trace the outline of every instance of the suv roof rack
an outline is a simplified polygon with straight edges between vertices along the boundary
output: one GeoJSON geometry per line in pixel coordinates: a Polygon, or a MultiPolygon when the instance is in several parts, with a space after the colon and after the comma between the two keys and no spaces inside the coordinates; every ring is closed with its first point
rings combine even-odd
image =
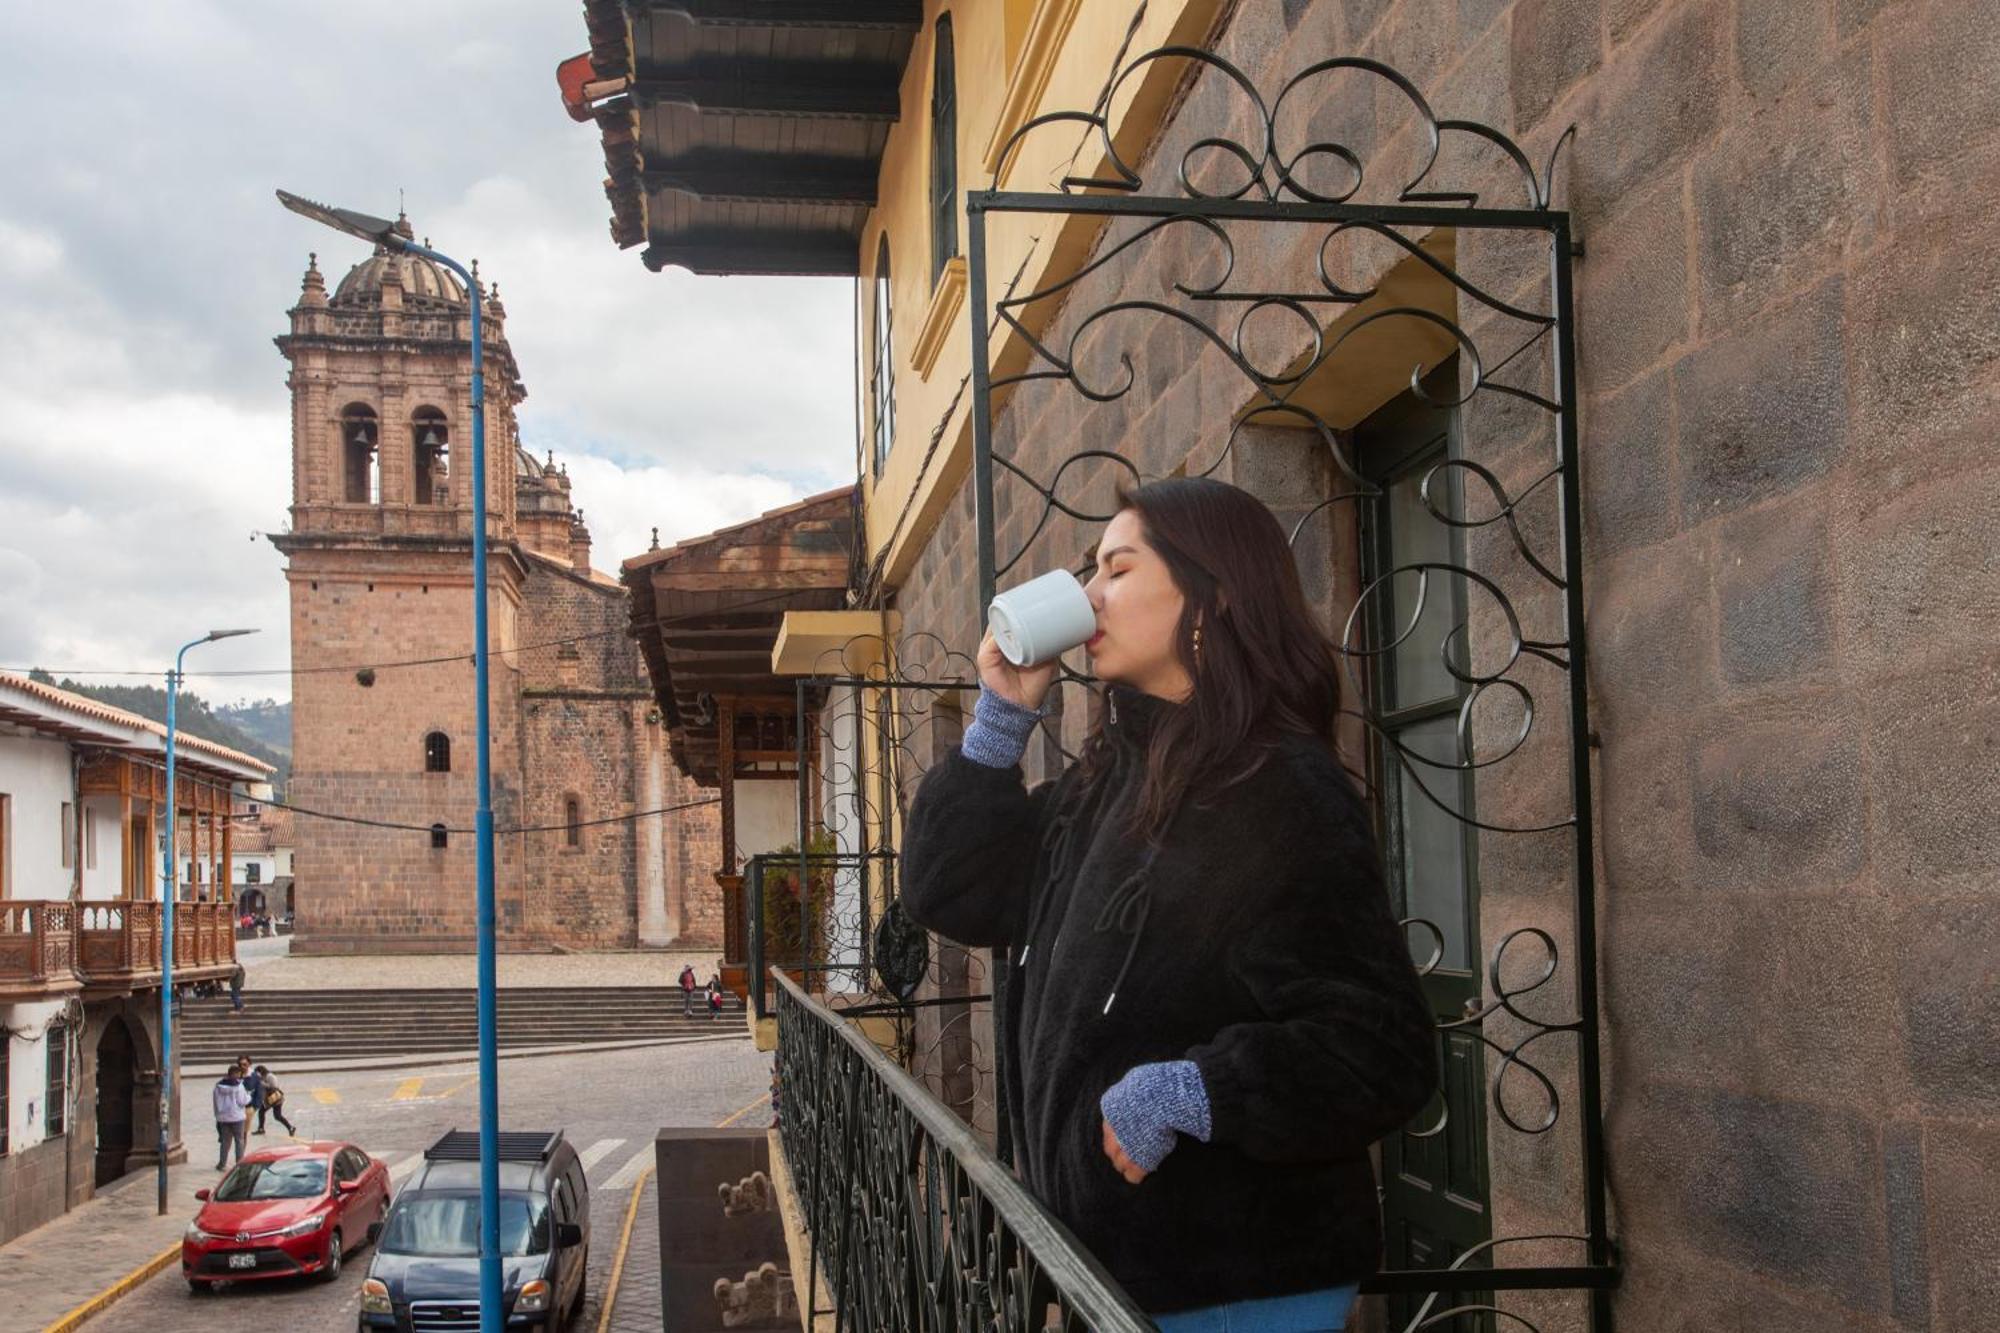
{"type": "MultiPolygon", "coordinates": [[[[547,1160],[563,1140],[563,1130],[500,1132],[497,1136],[498,1159],[503,1162],[542,1162],[547,1160]]],[[[479,1161],[479,1132],[454,1129],[447,1132],[424,1153],[427,1161],[479,1161]]]]}

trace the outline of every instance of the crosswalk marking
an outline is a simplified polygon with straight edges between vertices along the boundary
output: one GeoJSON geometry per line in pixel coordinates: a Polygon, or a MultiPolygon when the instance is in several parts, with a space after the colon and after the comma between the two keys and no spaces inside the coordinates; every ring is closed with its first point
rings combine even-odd
{"type": "Polygon", "coordinates": [[[579,1153],[580,1162],[585,1169],[587,1175],[591,1168],[607,1154],[625,1142],[625,1139],[604,1139],[593,1144],[579,1153]]]}
{"type": "Polygon", "coordinates": [[[650,1140],[641,1139],[638,1148],[615,1174],[596,1188],[608,1192],[630,1188],[652,1157],[650,1140]]]}
{"type": "MultiPolygon", "coordinates": [[[[630,1188],[652,1159],[651,1139],[607,1138],[594,1142],[578,1152],[593,1189],[603,1191],[616,1191],[630,1188]],[[619,1164],[607,1179],[598,1179],[600,1168],[608,1170],[613,1162],[619,1164]]],[[[384,1149],[371,1154],[386,1165],[391,1186],[399,1185],[416,1171],[424,1160],[423,1149],[384,1149]]]]}
{"type": "Polygon", "coordinates": [[[417,1097],[425,1081],[423,1077],[413,1077],[402,1080],[391,1095],[391,1100],[407,1100],[417,1097]]]}

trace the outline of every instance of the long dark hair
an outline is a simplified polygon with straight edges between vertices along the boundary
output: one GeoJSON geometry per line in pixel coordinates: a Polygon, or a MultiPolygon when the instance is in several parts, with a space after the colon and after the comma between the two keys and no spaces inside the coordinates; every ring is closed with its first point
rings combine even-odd
{"type": "MultiPolygon", "coordinates": [[[[1186,705],[1165,712],[1150,739],[1144,786],[1133,816],[1134,832],[1157,840],[1184,799],[1205,797],[1251,776],[1285,735],[1305,735],[1333,751],[1340,697],[1338,656],[1308,608],[1288,541],[1276,517],[1263,503],[1241,488],[1206,478],[1175,478],[1118,490],[1119,509],[1137,512],[1148,544],[1163,560],[1185,604],[1174,634],[1174,651],[1194,686],[1186,705]],[[1195,648],[1195,627],[1201,628],[1199,653],[1195,648]]],[[[1109,749],[1101,722],[1081,756],[1086,782],[1104,769],[1109,749]]]]}

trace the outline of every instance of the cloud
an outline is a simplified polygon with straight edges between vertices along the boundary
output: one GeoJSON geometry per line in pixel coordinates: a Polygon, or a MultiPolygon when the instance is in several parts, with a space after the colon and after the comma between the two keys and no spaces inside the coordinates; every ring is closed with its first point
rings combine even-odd
{"type": "MultiPolygon", "coordinates": [[[[416,228],[501,286],[507,333],[531,393],[520,412],[523,442],[566,460],[603,569],[645,548],[654,525],[669,543],[853,479],[852,285],[844,280],[709,279],[650,271],[609,242],[596,128],[571,122],[558,104],[553,67],[587,43],[578,11],[533,0],[372,0],[263,6],[113,0],[96,10],[88,87],[75,81],[73,17],[56,5],[7,6],[0,14],[0,111],[33,131],[0,138],[0,425],[0,665],[163,670],[177,645],[217,624],[257,624],[264,633],[202,649],[208,668],[284,666],[288,609],[282,557],[253,535],[281,527],[290,498],[289,399],[272,337],[284,329],[309,249],[334,283],[364,248],[282,211],[271,195],[277,185],[374,212],[393,211],[402,190],[416,228]]],[[[281,676],[216,685],[217,698],[288,694],[281,676]]]]}

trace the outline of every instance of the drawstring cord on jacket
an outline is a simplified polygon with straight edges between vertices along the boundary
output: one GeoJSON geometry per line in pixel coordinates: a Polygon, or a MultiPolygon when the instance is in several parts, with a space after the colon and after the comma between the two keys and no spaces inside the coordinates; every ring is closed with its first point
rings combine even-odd
{"type": "MultiPolygon", "coordinates": [[[[1128,946],[1099,1016],[1108,1016],[1136,958],[1149,917],[1152,893],[1151,869],[1179,813],[1178,807],[1149,845],[1140,865],[1109,894],[1094,923],[1096,933],[1118,928],[1130,935],[1128,946]]],[[[1096,801],[1098,815],[1111,784],[1101,774],[1097,780],[1083,784],[1066,809],[1051,818],[1040,847],[1046,859],[1045,884],[1056,885],[1068,871],[1083,817],[1096,801]]],[[[1113,727],[1117,724],[1116,695],[1107,695],[1113,727]]],[[[1014,966],[1026,967],[1032,945],[1024,947],[1014,966]]],[[[1038,921],[1030,920],[1027,934],[1031,939],[1038,921]]],[[[1052,949],[1060,945],[1060,928],[1052,949]]],[[[1045,900],[1044,911],[1053,904],[1045,900]]]]}
{"type": "MultiPolygon", "coordinates": [[[[1057,884],[1068,869],[1077,827],[1097,784],[1079,784],[1080,788],[1064,809],[1051,818],[1042,838],[1040,851],[1043,863],[1042,882],[1051,885],[1057,884]]],[[[1014,966],[1025,967],[1032,948],[1032,944],[1024,946],[1014,966]]],[[[1026,933],[1031,940],[1039,919],[1031,919],[1026,933]]],[[[1043,910],[1048,906],[1045,895],[1043,910]]]]}
{"type": "Polygon", "coordinates": [[[1138,951],[1149,915],[1152,889],[1149,872],[1162,844],[1158,839],[1150,844],[1140,867],[1124,879],[1106,899],[1093,925],[1099,933],[1115,928],[1127,932],[1130,937],[1128,948],[1099,1016],[1108,1016],[1138,951]]]}

